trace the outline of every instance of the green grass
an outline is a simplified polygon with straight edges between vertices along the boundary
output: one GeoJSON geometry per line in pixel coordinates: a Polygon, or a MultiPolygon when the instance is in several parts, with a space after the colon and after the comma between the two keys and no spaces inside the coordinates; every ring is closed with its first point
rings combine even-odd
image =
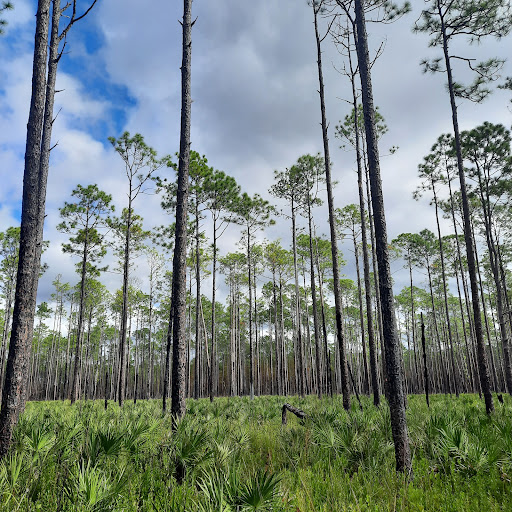
{"type": "Polygon", "coordinates": [[[512,400],[508,396],[489,419],[476,395],[465,395],[458,399],[433,395],[429,410],[422,396],[409,396],[407,413],[413,457],[414,478],[409,482],[394,470],[394,454],[387,406],[375,409],[370,400],[363,397],[363,412],[354,406],[348,415],[343,409],[341,398],[286,398],[288,402],[306,411],[307,417],[304,422],[289,414],[288,426],[281,426],[281,406],[286,400],[282,397],[242,398],[188,401],[186,415],[173,435],[169,416],[162,417],[160,401],[127,403],[122,411],[114,402],[104,411],[102,402],[78,403],[72,406],[65,402],[29,403],[16,429],[13,450],[0,464],[0,511],[19,511],[222,511],[272,510],[277,511],[501,511],[512,510],[512,400]]]}

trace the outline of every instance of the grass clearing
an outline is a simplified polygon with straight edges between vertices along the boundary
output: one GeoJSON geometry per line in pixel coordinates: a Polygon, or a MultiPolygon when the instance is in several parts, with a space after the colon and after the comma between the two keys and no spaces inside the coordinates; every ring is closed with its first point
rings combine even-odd
{"type": "Polygon", "coordinates": [[[252,510],[297,511],[500,511],[512,509],[512,402],[509,396],[489,419],[476,395],[465,395],[458,399],[433,395],[429,410],[422,396],[409,396],[407,415],[413,454],[414,480],[408,482],[394,471],[394,454],[387,406],[374,408],[369,398],[363,397],[363,412],[354,406],[348,415],[343,409],[341,397],[319,399],[290,397],[286,400],[307,413],[304,422],[290,414],[287,426],[280,425],[283,397],[239,398],[219,398],[211,405],[208,399],[187,402],[187,414],[172,434],[170,417],[161,415],[161,401],[138,401],[136,405],[127,402],[122,410],[113,402],[104,410],[102,401],[77,403],[73,407],[66,402],[29,402],[16,430],[13,450],[0,464],[0,501],[2,511],[199,511],[247,511],[252,510]]]}

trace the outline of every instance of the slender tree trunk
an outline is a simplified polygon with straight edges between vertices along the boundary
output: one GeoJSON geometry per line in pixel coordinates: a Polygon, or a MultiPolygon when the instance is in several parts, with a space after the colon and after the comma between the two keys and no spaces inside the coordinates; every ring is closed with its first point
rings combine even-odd
{"type": "Polygon", "coordinates": [[[280,333],[281,347],[282,371],[283,393],[285,396],[289,393],[290,385],[288,379],[288,362],[285,339],[284,334],[284,312],[283,289],[283,278],[281,274],[279,277],[279,294],[280,316],[280,333]]]}
{"type": "Polygon", "coordinates": [[[282,363],[280,355],[280,347],[278,331],[278,314],[277,295],[276,280],[276,276],[275,267],[272,270],[272,282],[273,302],[274,324],[275,350],[276,371],[277,389],[277,395],[282,395],[283,394],[281,378],[281,365],[282,363]]]}
{"type": "MultiPolygon", "coordinates": [[[[473,324],[469,309],[470,308],[464,269],[462,258],[456,219],[455,214],[455,207],[452,190],[450,177],[448,177],[448,184],[450,200],[452,222],[453,224],[456,243],[458,263],[461,277],[466,305],[470,333],[474,333],[473,324]]],[[[475,385],[478,379],[474,376],[477,371],[473,364],[472,358],[470,356],[468,351],[468,365],[471,370],[472,380],[474,388],[478,387],[480,390],[480,385],[475,385]]],[[[478,261],[475,266],[478,270],[478,261]]],[[[465,338],[467,341],[467,336],[465,332],[465,338]]],[[[465,318],[463,314],[461,318],[465,318]]],[[[460,297],[460,290],[459,295],[460,297]]]]}
{"type": "MultiPolygon", "coordinates": [[[[471,354],[469,349],[466,322],[462,300],[461,292],[460,287],[460,282],[458,268],[459,262],[455,262],[455,272],[459,302],[460,314],[462,323],[462,327],[465,345],[467,364],[468,371],[471,384],[471,389],[474,391],[476,388],[475,378],[474,378],[472,361],[471,354]]],[[[486,317],[485,309],[485,305],[483,302],[484,310],[484,317],[486,317]]],[[[486,323],[487,326],[487,320],[486,323]]]]}
{"type": "Polygon", "coordinates": [[[364,388],[364,392],[369,395],[369,377],[367,364],[366,343],[364,320],[364,313],[362,295],[361,286],[361,282],[359,266],[359,250],[356,238],[354,233],[353,239],[357,280],[358,297],[359,309],[360,329],[361,337],[361,341],[363,356],[363,368],[364,388]]]}
{"type": "Polygon", "coordinates": [[[343,405],[346,411],[350,408],[350,393],[348,377],[342,316],[342,302],[339,269],[339,258],[336,234],[333,193],[332,188],[331,167],[328,137],[328,127],[326,115],[324,85],[322,63],[321,41],[318,28],[318,11],[319,7],[312,2],[317,50],[317,60],[319,84],[319,90],[321,109],[321,120],[323,143],[327,191],[332,258],[333,272],[333,281],[335,304],[336,326],[336,336],[339,353],[339,359],[341,378],[341,388],[343,396],[343,405]]]}
{"type": "Polygon", "coordinates": [[[126,228],[123,267],[123,301],[121,315],[121,322],[119,344],[120,365],[119,369],[118,402],[120,407],[122,407],[125,399],[126,391],[125,383],[126,379],[125,357],[127,329],[128,303],[128,286],[129,270],[130,248],[132,208],[132,181],[130,178],[129,183],[129,198],[126,228]]]}
{"type": "Polygon", "coordinates": [[[362,98],[365,123],[368,160],[376,239],[376,244],[383,326],[385,341],[386,365],[389,390],[389,400],[392,431],[395,447],[396,469],[400,471],[412,472],[412,468],[406,420],[401,357],[394,312],[394,301],[388,251],[386,226],[377,141],[375,126],[375,113],[371,80],[366,28],[363,5],[361,0],[355,0],[355,6],[357,33],[357,50],[362,89],[362,98]]]}
{"type": "Polygon", "coordinates": [[[424,387],[426,398],[427,405],[429,408],[429,381],[427,361],[426,351],[425,328],[423,317],[423,313],[421,313],[421,321],[422,343],[422,348],[424,367],[424,387]]]}
{"type": "Polygon", "coordinates": [[[357,99],[354,82],[352,79],[353,104],[355,120],[354,125],[356,140],[356,152],[358,175],[358,181],[359,203],[361,219],[361,235],[363,258],[363,269],[368,331],[368,338],[370,357],[370,371],[373,395],[374,401],[374,405],[378,407],[380,403],[380,399],[378,383],[377,360],[374,333],[371,294],[370,275],[367,238],[366,229],[366,215],[364,203],[363,180],[363,171],[359,143],[359,128],[357,122],[358,116],[357,99]]]}
{"type": "Polygon", "coordinates": [[[250,230],[247,226],[247,250],[248,272],[249,310],[249,348],[250,352],[249,359],[250,364],[249,375],[250,400],[254,400],[254,357],[253,334],[252,311],[252,277],[251,246],[251,239],[250,230]]]}
{"type": "Polygon", "coordinates": [[[1,394],[3,390],[4,379],[5,371],[5,363],[7,352],[7,341],[11,320],[11,316],[13,301],[13,293],[15,284],[13,281],[9,283],[6,295],[6,305],[4,313],[4,324],[2,334],[1,352],[0,361],[0,403],[1,401],[1,394]]]}
{"type": "Polygon", "coordinates": [[[440,254],[443,290],[446,318],[446,322],[450,347],[450,357],[452,369],[453,383],[456,396],[459,397],[459,388],[456,368],[455,363],[453,345],[451,324],[448,305],[447,282],[445,269],[444,254],[439,218],[437,193],[435,189],[435,182],[432,180],[432,188],[434,197],[434,201],[439,244],[439,252],[440,254]]]}
{"type": "Polygon", "coordinates": [[[80,392],[80,375],[79,377],[81,362],[82,338],[85,298],[86,273],[88,250],[88,220],[85,228],[86,236],[83,252],[82,261],[80,292],[80,298],[77,330],[75,352],[75,359],[70,397],[71,405],[78,399],[80,392]]]}
{"type": "Polygon", "coordinates": [[[153,381],[153,361],[152,332],[153,326],[152,324],[153,320],[152,316],[153,306],[153,284],[151,279],[150,287],[149,300],[149,306],[148,329],[148,372],[147,389],[146,393],[149,400],[154,396],[153,381]]]}
{"type": "MultiPolygon", "coordinates": [[[[305,324],[306,334],[305,346],[307,353],[305,354],[306,360],[306,365],[305,370],[306,374],[305,387],[305,393],[310,394],[317,391],[316,373],[314,369],[311,339],[311,332],[309,314],[308,298],[306,280],[305,259],[301,257],[301,267],[303,279],[304,301],[304,314],[301,313],[302,323],[305,324]]],[[[302,312],[302,305],[300,309],[302,312]]]]}
{"type": "Polygon", "coordinates": [[[415,368],[416,380],[419,381],[419,375],[417,358],[416,341],[415,307],[414,298],[413,286],[412,269],[412,265],[409,256],[409,266],[410,288],[411,307],[412,329],[412,335],[414,355],[414,362],[415,368]]]}
{"type": "Polygon", "coordinates": [[[496,289],[496,302],[498,319],[499,323],[503,354],[503,363],[505,374],[506,388],[509,394],[512,395],[512,372],[508,334],[506,324],[506,314],[503,301],[505,295],[499,271],[499,265],[497,247],[493,237],[492,226],[492,221],[489,195],[485,196],[484,193],[480,167],[477,165],[480,195],[485,231],[487,245],[491,270],[496,289]]]}
{"type": "Polygon", "coordinates": [[[478,366],[481,388],[484,395],[487,414],[492,414],[494,407],[490,386],[490,381],[483,337],[476,268],[472,233],[470,221],[469,204],[467,194],[458,121],[457,111],[451,65],[448,47],[448,42],[440,5],[439,10],[443,43],[443,49],[447,74],[455,142],[463,211],[464,233],[466,245],[467,258],[471,289],[473,312],[473,319],[476,338],[476,344],[478,356],[478,366]]]}
{"type": "Polygon", "coordinates": [[[163,384],[162,397],[163,413],[166,413],[167,409],[167,405],[166,403],[168,395],[169,379],[170,375],[171,363],[171,351],[173,340],[172,334],[173,332],[173,295],[171,295],[169,321],[166,338],[165,364],[164,365],[165,368],[164,373],[163,384]]]}
{"type": "Polygon", "coordinates": [[[316,262],[318,271],[319,279],[320,302],[321,306],[322,327],[324,346],[324,351],[326,355],[325,363],[327,367],[326,377],[327,381],[326,392],[333,396],[332,374],[331,363],[331,359],[330,352],[328,347],[327,338],[327,330],[324,304],[322,275],[320,269],[318,258],[318,252],[316,252],[316,262]]]}
{"type": "Polygon", "coordinates": [[[69,380],[68,371],[70,364],[70,348],[71,342],[72,322],[73,306],[73,302],[71,302],[70,307],[70,312],[68,324],[67,346],[66,350],[64,371],[62,380],[61,399],[63,400],[67,395],[69,380]]]}
{"type": "Polygon", "coordinates": [[[427,256],[426,262],[430,294],[432,309],[432,320],[434,328],[435,337],[437,342],[439,354],[438,357],[440,368],[439,374],[440,378],[442,377],[443,387],[443,391],[446,395],[449,391],[449,387],[448,372],[444,360],[441,343],[441,337],[439,331],[437,319],[437,311],[435,305],[435,300],[433,288],[430,262],[427,256]]]}
{"type": "Polygon", "coordinates": [[[47,358],[45,366],[45,400],[48,401],[49,399],[51,384],[51,376],[53,372],[53,367],[55,363],[56,353],[57,324],[57,320],[59,308],[59,299],[57,298],[53,324],[52,337],[52,341],[51,346],[47,354],[47,358]]]}
{"type": "Polygon", "coordinates": [[[217,247],[217,226],[214,218],[213,231],[213,257],[212,280],[212,303],[211,334],[212,342],[211,361],[210,365],[211,369],[210,374],[210,400],[212,403],[217,393],[217,382],[215,378],[215,371],[217,367],[216,356],[216,327],[215,323],[216,319],[215,311],[216,289],[216,263],[217,253],[216,255],[217,247]]]}
{"type": "Polygon", "coordinates": [[[256,390],[256,395],[260,396],[261,393],[260,388],[260,352],[258,331],[259,325],[258,321],[257,298],[256,275],[256,265],[254,265],[253,272],[254,299],[254,319],[255,347],[255,362],[256,390]]]}
{"type": "Polygon", "coordinates": [[[304,382],[304,362],[302,346],[301,321],[300,316],[300,302],[298,277],[297,258],[296,235],[296,228],[295,205],[292,197],[291,207],[292,221],[292,240],[293,252],[294,272],[295,294],[295,316],[296,330],[297,348],[298,380],[299,388],[298,390],[301,397],[303,397],[305,393],[304,382]]]}
{"type": "Polygon", "coordinates": [[[183,32],[182,48],[183,54],[181,71],[182,75],[182,97],[179,164],[178,169],[178,184],[176,214],[176,237],[173,264],[173,288],[172,292],[174,304],[172,308],[173,314],[173,346],[172,389],[171,398],[172,402],[171,411],[173,417],[177,419],[183,417],[186,411],[185,396],[185,377],[186,347],[185,341],[186,331],[186,264],[187,230],[188,182],[190,155],[191,99],[191,44],[192,20],[191,16],[192,0],[184,0],[184,10],[182,26],[183,32]]]}
{"type": "Polygon", "coordinates": [[[321,399],[323,390],[322,388],[324,379],[322,373],[322,359],[320,339],[320,332],[318,318],[317,303],[316,286],[313,251],[313,245],[312,238],[313,236],[312,223],[311,202],[308,195],[308,215],[309,237],[310,266],[311,288],[313,307],[313,317],[315,341],[315,356],[317,380],[317,393],[319,398],[321,399]]]}

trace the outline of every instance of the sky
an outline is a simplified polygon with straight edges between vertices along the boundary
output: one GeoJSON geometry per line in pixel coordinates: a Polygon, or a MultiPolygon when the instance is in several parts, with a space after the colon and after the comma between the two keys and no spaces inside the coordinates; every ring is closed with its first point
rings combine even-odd
{"type": "MultiPolygon", "coordinates": [[[[78,281],[73,257],[62,253],[61,244],[67,241],[67,235],[58,232],[59,211],[77,184],[95,184],[112,196],[118,213],[127,203],[127,185],[123,163],[106,138],[125,132],[140,133],[159,155],[174,154],[179,147],[181,36],[182,1],[100,0],[88,16],[70,30],[58,73],[53,144],[57,144],[51,155],[44,237],[51,245],[42,258],[50,267],[39,283],[38,301],[49,300],[56,274],[72,284],[78,281]]],[[[316,52],[312,10],[305,0],[193,0],[193,17],[197,19],[192,32],[192,149],[207,156],[210,165],[233,176],[248,194],[258,193],[282,207],[268,193],[275,171],[291,167],[301,154],[322,152],[316,52]]],[[[389,132],[380,140],[381,167],[389,240],[404,232],[417,232],[426,227],[435,230],[434,212],[427,197],[417,202],[411,196],[419,184],[417,168],[439,135],[451,131],[451,113],[443,75],[424,75],[419,64],[421,58],[439,56],[439,50],[428,47],[428,36],[411,32],[423,3],[414,1],[412,12],[391,25],[368,24],[371,53],[382,45],[384,51],[372,68],[374,99],[386,121],[389,132]],[[388,155],[391,146],[399,146],[397,153],[388,155]]],[[[2,183],[0,190],[0,232],[20,222],[26,127],[29,109],[36,5],[36,0],[14,0],[14,10],[3,14],[8,22],[5,35],[0,37],[0,164],[2,183]]],[[[334,134],[334,128],[350,111],[350,83],[339,71],[345,62],[328,35],[322,45],[330,144],[333,167],[335,207],[358,202],[354,154],[340,149],[334,134]]],[[[459,102],[460,129],[471,129],[486,120],[511,127],[510,91],[497,91],[481,105],[459,102]]],[[[471,47],[464,39],[455,45],[453,52],[480,60],[495,56],[506,57],[510,48],[510,36],[501,41],[487,40],[471,47]]],[[[160,206],[160,196],[151,193],[137,198],[133,209],[143,217],[146,230],[170,221],[160,206]]],[[[286,247],[290,242],[289,221],[282,219],[260,236],[272,240],[281,237],[286,247]]],[[[221,255],[236,250],[241,227],[230,227],[220,242],[221,255]]],[[[325,205],[314,212],[318,234],[329,234],[325,205]]],[[[100,278],[112,291],[121,286],[121,275],[111,271],[100,278]]],[[[137,258],[135,271],[145,289],[147,268],[143,258],[137,258]]],[[[394,265],[395,293],[407,283],[398,263],[394,265]]],[[[351,253],[345,243],[346,276],[356,278],[351,253]]],[[[465,69],[455,68],[456,80],[468,79],[465,69]]],[[[512,64],[504,63],[503,76],[512,76],[512,64]]],[[[443,234],[451,233],[448,221],[442,223],[443,234]]],[[[85,9],[89,2],[78,0],[79,9],[85,9]]],[[[172,169],[161,171],[173,177],[172,169]]],[[[110,269],[116,263],[109,257],[110,269]]]]}

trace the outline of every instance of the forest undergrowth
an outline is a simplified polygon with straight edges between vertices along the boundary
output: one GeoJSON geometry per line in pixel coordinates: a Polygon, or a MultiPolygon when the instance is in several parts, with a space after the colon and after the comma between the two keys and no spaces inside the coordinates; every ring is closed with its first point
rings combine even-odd
{"type": "Polygon", "coordinates": [[[126,402],[122,410],[111,401],[105,411],[102,402],[29,402],[17,426],[12,451],[0,464],[0,510],[5,511],[217,511],[222,512],[256,510],[293,511],[496,511],[512,510],[512,401],[508,395],[490,418],[476,395],[458,397],[432,396],[429,410],[422,395],[408,396],[407,418],[410,434],[414,476],[410,481],[396,473],[388,407],[384,405],[377,409],[364,396],[362,412],[355,403],[349,413],[343,411],[342,398],[260,397],[251,402],[248,398],[218,398],[212,405],[208,399],[187,400],[187,414],[172,434],[170,417],[161,415],[161,401],[126,402]],[[281,425],[281,406],[286,401],[303,410],[308,416],[302,421],[289,414],[287,425],[281,425]]]}

